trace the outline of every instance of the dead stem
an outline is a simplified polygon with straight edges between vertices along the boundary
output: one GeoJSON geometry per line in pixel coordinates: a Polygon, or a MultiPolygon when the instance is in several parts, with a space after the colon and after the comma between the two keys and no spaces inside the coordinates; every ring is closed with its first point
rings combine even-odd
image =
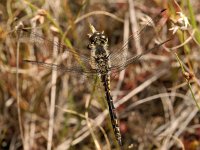
{"type": "MultiPolygon", "coordinates": [[[[49,121],[48,135],[47,150],[51,150],[52,148],[52,140],[53,136],[54,124],[54,117],[55,109],[56,93],[56,86],[57,76],[57,72],[56,70],[52,70],[52,74],[51,85],[52,85],[51,90],[50,108],[49,117],[50,118],[49,121]]],[[[56,46],[54,46],[53,51],[53,58],[56,59],[57,57],[58,47],[56,46]]],[[[56,37],[54,37],[54,42],[56,43],[58,42],[58,38],[56,37]]]]}
{"type": "MultiPolygon", "coordinates": [[[[20,103],[20,98],[19,83],[19,75],[18,71],[19,67],[19,54],[20,42],[18,39],[17,44],[17,51],[16,56],[17,54],[16,59],[16,65],[17,63],[16,69],[17,67],[16,72],[16,89],[17,99],[17,103],[18,119],[19,127],[20,131],[20,135],[22,140],[22,144],[24,144],[21,146],[25,148],[24,135],[22,123],[22,119],[21,114],[22,116],[21,112],[20,103]]],[[[19,37],[20,39],[20,34],[19,37]]]]}

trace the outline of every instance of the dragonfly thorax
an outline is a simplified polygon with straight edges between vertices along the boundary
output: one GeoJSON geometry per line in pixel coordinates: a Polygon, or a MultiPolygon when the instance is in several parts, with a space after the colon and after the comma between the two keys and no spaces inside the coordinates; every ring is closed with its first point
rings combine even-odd
{"type": "Polygon", "coordinates": [[[93,57],[96,65],[96,69],[97,69],[99,74],[104,75],[108,73],[110,68],[110,64],[109,66],[110,62],[109,64],[109,59],[106,53],[102,53],[104,54],[95,55],[97,56],[93,57]]]}
{"type": "Polygon", "coordinates": [[[99,74],[107,74],[109,71],[110,65],[109,60],[108,49],[107,51],[108,43],[108,39],[103,32],[101,33],[97,31],[96,31],[89,35],[89,42],[88,47],[91,51],[92,64],[94,64],[96,65],[92,67],[96,69],[97,69],[99,74]]]}

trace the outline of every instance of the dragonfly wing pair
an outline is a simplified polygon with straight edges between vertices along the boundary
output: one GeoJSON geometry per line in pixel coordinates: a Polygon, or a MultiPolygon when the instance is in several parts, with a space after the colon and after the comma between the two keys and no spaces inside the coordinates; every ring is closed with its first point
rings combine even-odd
{"type": "MultiPolygon", "coordinates": [[[[50,69],[66,72],[80,73],[93,74],[98,74],[98,70],[94,68],[96,64],[92,63],[94,62],[91,57],[90,55],[86,53],[90,53],[89,50],[81,50],[73,48],[70,48],[59,42],[54,42],[51,40],[45,38],[39,34],[35,32],[29,32],[31,31],[25,29],[21,29],[20,39],[26,39],[24,40],[20,40],[24,42],[28,41],[32,43],[36,47],[41,50],[41,53],[48,53],[46,57],[44,58],[40,59],[38,59],[42,57],[38,55],[37,60],[25,60],[25,62],[29,63],[50,69]],[[61,55],[65,54],[68,56],[62,61],[61,61],[57,64],[50,63],[44,62],[46,58],[52,57],[52,50],[55,45],[59,54],[62,53],[61,55]],[[67,61],[65,61],[69,59],[71,59],[71,64],[67,61]]],[[[129,37],[129,39],[121,48],[113,50],[110,51],[108,55],[110,61],[110,65],[109,72],[117,72],[122,70],[128,65],[139,60],[142,56],[154,50],[159,48],[162,44],[166,43],[168,40],[160,44],[159,44],[152,48],[143,52],[142,54],[135,56],[131,54],[128,50],[128,47],[129,43],[132,39],[136,39],[142,35],[149,30],[154,30],[154,25],[158,23],[159,21],[163,16],[164,10],[154,18],[152,19],[148,19],[145,25],[143,25],[139,31],[129,37]]]]}

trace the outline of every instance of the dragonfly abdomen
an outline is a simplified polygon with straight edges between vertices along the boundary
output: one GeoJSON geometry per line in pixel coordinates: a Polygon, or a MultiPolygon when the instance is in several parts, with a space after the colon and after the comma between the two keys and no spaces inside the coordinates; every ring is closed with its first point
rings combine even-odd
{"type": "Polygon", "coordinates": [[[105,91],[107,103],[109,108],[109,112],[111,120],[112,126],[115,136],[115,137],[121,147],[122,143],[120,130],[119,125],[119,124],[116,113],[116,109],[115,109],[112,97],[110,91],[110,80],[108,75],[102,75],[101,78],[101,80],[103,84],[105,91]]]}

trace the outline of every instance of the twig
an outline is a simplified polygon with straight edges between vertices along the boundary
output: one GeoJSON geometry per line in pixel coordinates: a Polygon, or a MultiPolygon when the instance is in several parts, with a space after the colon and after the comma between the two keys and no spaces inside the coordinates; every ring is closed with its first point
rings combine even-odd
{"type": "Polygon", "coordinates": [[[105,15],[110,17],[120,22],[124,23],[124,20],[116,16],[111,13],[104,11],[95,11],[88,13],[76,19],[74,23],[76,24],[77,23],[84,19],[93,15],[105,15]]]}

